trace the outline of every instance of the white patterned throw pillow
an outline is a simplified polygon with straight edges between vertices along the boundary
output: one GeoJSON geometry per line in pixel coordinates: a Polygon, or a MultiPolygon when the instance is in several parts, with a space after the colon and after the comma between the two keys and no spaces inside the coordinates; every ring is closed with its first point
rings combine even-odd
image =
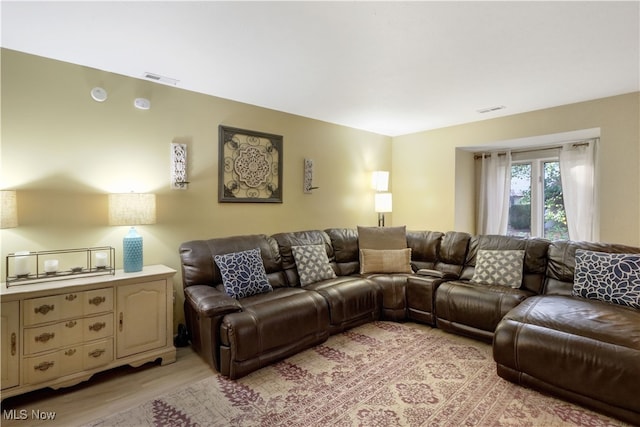
{"type": "Polygon", "coordinates": [[[520,288],[523,277],[524,250],[478,250],[474,274],[471,281],[482,284],[507,286],[513,288],[520,288]]]}
{"type": "Polygon", "coordinates": [[[335,278],[337,277],[329,262],[324,245],[315,245],[293,246],[291,247],[297,269],[300,279],[301,286],[305,286],[309,284],[323,280],[335,278]]]}
{"type": "Polygon", "coordinates": [[[640,254],[619,254],[598,252],[579,249],[575,253],[576,263],[572,295],[586,298],[595,299],[607,302],[636,308],[640,310],[640,254]]]}
{"type": "Polygon", "coordinates": [[[262,259],[260,249],[257,248],[249,250],[221,255],[215,255],[214,260],[221,272],[225,292],[230,296],[237,299],[244,298],[249,296],[272,291],[273,290],[268,280],[262,259]]]}

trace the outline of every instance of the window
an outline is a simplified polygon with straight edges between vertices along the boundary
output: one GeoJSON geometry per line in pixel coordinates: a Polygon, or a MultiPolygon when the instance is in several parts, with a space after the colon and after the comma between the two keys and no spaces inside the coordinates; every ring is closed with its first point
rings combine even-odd
{"type": "Polygon", "coordinates": [[[511,167],[511,177],[507,235],[530,237],[542,237],[552,240],[569,239],[560,174],[560,164],[557,156],[548,157],[548,153],[546,155],[533,158],[514,157],[511,167]]]}

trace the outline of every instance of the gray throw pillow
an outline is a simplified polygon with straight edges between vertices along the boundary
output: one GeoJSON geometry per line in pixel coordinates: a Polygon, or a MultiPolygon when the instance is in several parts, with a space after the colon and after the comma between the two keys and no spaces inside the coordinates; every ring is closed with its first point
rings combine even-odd
{"type": "Polygon", "coordinates": [[[315,245],[293,246],[291,247],[297,269],[300,279],[301,286],[305,286],[312,283],[328,279],[336,278],[336,274],[330,264],[323,244],[319,245],[315,245]]]}
{"type": "Polygon", "coordinates": [[[406,231],[406,226],[390,227],[368,227],[358,226],[358,241],[359,249],[402,249],[407,248],[406,231]]]}
{"type": "Polygon", "coordinates": [[[478,250],[474,274],[472,278],[472,282],[491,285],[499,285],[514,288],[520,288],[523,277],[524,250],[478,250]]]}

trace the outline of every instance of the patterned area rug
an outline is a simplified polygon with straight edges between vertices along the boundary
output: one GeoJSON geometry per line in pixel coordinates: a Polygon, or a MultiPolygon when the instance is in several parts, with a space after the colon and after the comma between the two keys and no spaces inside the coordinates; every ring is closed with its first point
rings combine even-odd
{"type": "Polygon", "coordinates": [[[510,383],[497,376],[489,345],[412,323],[374,322],[331,337],[324,343],[235,381],[216,375],[122,413],[95,421],[90,426],[380,426],[623,426],[622,422],[510,383]]]}

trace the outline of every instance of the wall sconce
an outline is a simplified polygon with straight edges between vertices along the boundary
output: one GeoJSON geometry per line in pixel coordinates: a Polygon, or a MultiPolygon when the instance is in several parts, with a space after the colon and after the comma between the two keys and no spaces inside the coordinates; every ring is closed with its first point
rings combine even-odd
{"type": "Polygon", "coordinates": [[[385,193],[375,193],[375,210],[378,214],[378,227],[384,227],[384,213],[392,213],[392,194],[387,192],[385,193]]]}
{"type": "Polygon", "coordinates": [[[156,199],[154,194],[131,193],[109,194],[109,225],[131,225],[129,232],[123,239],[123,256],[124,272],[137,272],[142,270],[143,266],[143,238],[136,232],[135,225],[156,224],[156,199]]]}
{"type": "Polygon", "coordinates": [[[188,188],[187,173],[187,144],[183,143],[177,143],[173,142],[171,145],[171,189],[185,190],[188,188]]]}
{"type": "Polygon", "coordinates": [[[313,189],[317,189],[320,187],[313,187],[313,160],[305,158],[304,161],[303,189],[304,193],[311,194],[313,189]]]}
{"type": "Polygon", "coordinates": [[[374,171],[372,174],[372,179],[371,184],[373,189],[380,192],[384,192],[388,191],[389,177],[389,171],[374,171]]]}
{"type": "Polygon", "coordinates": [[[16,191],[12,190],[2,190],[0,193],[0,229],[10,228],[14,228],[18,226],[17,203],[17,198],[16,191]]]}

